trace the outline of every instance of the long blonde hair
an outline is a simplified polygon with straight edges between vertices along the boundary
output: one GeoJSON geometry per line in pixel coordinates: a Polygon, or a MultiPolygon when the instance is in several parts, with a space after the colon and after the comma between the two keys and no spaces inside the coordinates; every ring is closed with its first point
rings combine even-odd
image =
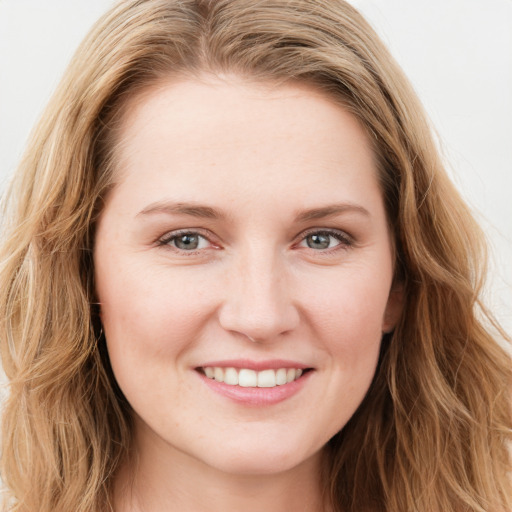
{"type": "Polygon", "coordinates": [[[115,384],[95,310],[92,251],[95,221],[106,193],[113,185],[115,136],[128,98],[165,77],[203,72],[240,74],[259,80],[308,82],[324,91],[359,118],[371,138],[379,163],[380,179],[397,251],[396,277],[405,287],[404,312],[395,332],[384,337],[378,369],[368,395],[344,429],[328,443],[325,485],[336,511],[503,512],[512,510],[510,443],[512,423],[510,392],[512,381],[511,360],[502,344],[510,342],[479,301],[485,270],[485,247],[481,232],[444,171],[423,111],[407,80],[372,29],[355,9],[342,0],[127,0],[119,3],[97,23],[80,47],[39,124],[4,203],[2,244],[0,250],[0,336],[3,365],[11,386],[3,415],[2,477],[7,488],[9,510],[24,512],[87,512],[111,510],[110,497],[115,473],[131,448],[130,408],[115,384]]]}

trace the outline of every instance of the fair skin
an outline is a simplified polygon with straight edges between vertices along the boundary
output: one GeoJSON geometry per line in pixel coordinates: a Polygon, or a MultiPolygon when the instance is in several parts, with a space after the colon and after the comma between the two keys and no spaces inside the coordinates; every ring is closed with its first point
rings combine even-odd
{"type": "Polygon", "coordinates": [[[98,224],[94,253],[96,285],[109,354],[116,379],[134,411],[136,463],[129,460],[116,479],[115,512],[263,510],[328,510],[321,496],[320,473],[323,446],[347,423],[361,402],[375,373],[382,334],[393,329],[399,313],[399,294],[393,292],[393,251],[373,155],[365,132],[352,115],[309,86],[258,84],[234,77],[227,79],[204,77],[200,80],[169,81],[133,99],[121,126],[116,185],[108,197],[98,224]]]}

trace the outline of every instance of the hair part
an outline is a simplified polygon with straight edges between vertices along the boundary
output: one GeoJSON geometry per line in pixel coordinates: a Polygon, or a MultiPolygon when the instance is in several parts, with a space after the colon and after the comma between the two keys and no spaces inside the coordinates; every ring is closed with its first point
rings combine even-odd
{"type": "Polygon", "coordinates": [[[368,133],[378,161],[379,177],[397,254],[396,279],[404,287],[404,312],[395,332],[384,336],[378,369],[367,396],[347,426],[327,444],[326,485],[331,502],[338,511],[504,511],[512,509],[510,444],[512,421],[510,394],[512,379],[510,356],[495,339],[509,340],[479,301],[485,273],[485,246],[482,233],[443,169],[426,117],[408,81],[367,22],[345,1],[289,0],[125,0],[101,18],[80,47],[36,129],[4,205],[4,240],[0,249],[0,336],[3,364],[11,385],[3,416],[2,476],[8,489],[13,511],[109,511],[113,477],[132,449],[130,409],[113,379],[95,305],[92,253],[95,223],[109,190],[115,185],[116,151],[125,108],[145,91],[168,78],[234,74],[261,82],[298,82],[314,85],[358,118],[368,133]]]}

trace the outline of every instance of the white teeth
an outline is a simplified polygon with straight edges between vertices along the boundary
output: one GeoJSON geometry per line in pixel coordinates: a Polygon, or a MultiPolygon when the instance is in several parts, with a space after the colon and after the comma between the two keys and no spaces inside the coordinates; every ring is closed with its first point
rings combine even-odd
{"type": "Polygon", "coordinates": [[[228,368],[225,370],[224,377],[224,383],[228,384],[229,385],[238,385],[239,381],[238,373],[235,368],[228,368]]]}
{"type": "Polygon", "coordinates": [[[276,384],[278,385],[282,385],[287,383],[287,370],[284,368],[282,368],[276,371],[276,384]]]}
{"type": "Polygon", "coordinates": [[[257,387],[257,374],[254,370],[246,369],[240,369],[238,378],[239,382],[239,386],[244,387],[257,387]]]}
{"type": "Polygon", "coordinates": [[[258,387],[276,387],[276,372],[271,369],[268,370],[260,371],[257,375],[257,381],[258,387]]]}
{"type": "Polygon", "coordinates": [[[250,369],[238,369],[231,367],[227,368],[219,367],[203,367],[204,374],[209,378],[219,382],[223,382],[228,385],[237,385],[243,387],[273,387],[283,385],[292,382],[300,377],[303,373],[303,369],[285,368],[281,368],[276,370],[272,369],[263,370],[258,372],[250,369]]]}
{"type": "Polygon", "coordinates": [[[224,372],[223,368],[217,367],[215,367],[214,370],[214,379],[219,382],[224,382],[224,372]]]}

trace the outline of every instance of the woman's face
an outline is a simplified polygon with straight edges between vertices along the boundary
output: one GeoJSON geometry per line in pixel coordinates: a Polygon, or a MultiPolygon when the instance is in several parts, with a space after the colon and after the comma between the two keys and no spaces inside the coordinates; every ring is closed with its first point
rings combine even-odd
{"type": "Polygon", "coordinates": [[[326,442],[345,425],[363,399],[375,372],[383,332],[391,330],[399,313],[399,293],[392,293],[393,253],[374,157],[363,129],[353,116],[307,85],[265,86],[231,78],[227,81],[217,80],[170,82],[139,97],[130,104],[121,128],[117,159],[117,184],[110,194],[99,221],[94,253],[97,291],[101,305],[101,316],[114,375],[134,412],[138,448],[152,446],[156,453],[234,473],[261,474],[287,470],[315,460],[326,442]]]}

